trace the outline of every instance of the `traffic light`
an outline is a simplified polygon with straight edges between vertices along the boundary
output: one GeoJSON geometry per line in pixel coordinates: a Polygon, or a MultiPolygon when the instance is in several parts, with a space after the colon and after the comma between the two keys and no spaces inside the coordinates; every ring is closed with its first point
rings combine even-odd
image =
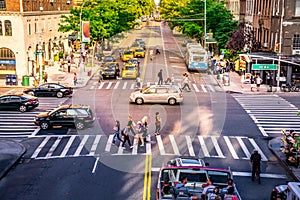
{"type": "Polygon", "coordinates": [[[76,41],[73,42],[74,47],[74,51],[75,49],[76,51],[80,49],[80,42],[76,40],[76,41]]]}
{"type": "Polygon", "coordinates": [[[274,50],[275,52],[279,52],[279,43],[276,43],[275,46],[274,50]]]}

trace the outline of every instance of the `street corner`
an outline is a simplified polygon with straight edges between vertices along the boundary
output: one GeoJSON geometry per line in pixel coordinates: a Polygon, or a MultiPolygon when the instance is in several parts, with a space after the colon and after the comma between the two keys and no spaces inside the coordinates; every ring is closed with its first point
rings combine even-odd
{"type": "Polygon", "coordinates": [[[13,140],[7,139],[0,139],[0,179],[4,176],[15,163],[23,156],[26,151],[26,148],[21,144],[13,140]]]}

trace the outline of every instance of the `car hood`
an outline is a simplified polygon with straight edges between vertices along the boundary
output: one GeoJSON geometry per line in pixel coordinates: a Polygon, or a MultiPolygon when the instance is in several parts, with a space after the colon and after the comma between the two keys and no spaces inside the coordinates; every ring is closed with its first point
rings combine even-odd
{"type": "Polygon", "coordinates": [[[43,112],[41,114],[40,112],[37,116],[36,114],[36,118],[48,117],[48,112],[43,112]]]}

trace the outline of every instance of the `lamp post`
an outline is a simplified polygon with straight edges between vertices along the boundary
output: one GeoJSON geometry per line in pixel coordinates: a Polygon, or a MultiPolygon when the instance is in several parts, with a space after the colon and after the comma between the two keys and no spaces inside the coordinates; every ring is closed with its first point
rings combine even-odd
{"type": "Polygon", "coordinates": [[[83,53],[85,49],[85,46],[82,39],[82,30],[83,32],[82,27],[82,12],[84,5],[86,1],[84,0],[83,0],[80,10],[80,34],[79,36],[81,45],[80,60],[80,73],[81,73],[83,69],[85,71],[83,60],[83,53]]]}
{"type": "Polygon", "coordinates": [[[277,89],[275,90],[280,91],[280,77],[281,60],[282,48],[282,44],[283,30],[283,26],[284,10],[284,5],[285,1],[283,0],[282,3],[282,7],[280,23],[280,30],[279,47],[279,58],[278,63],[277,80],[277,89]]]}
{"type": "Polygon", "coordinates": [[[206,0],[204,0],[204,48],[206,51],[206,39],[207,35],[206,30],[206,0]]]}

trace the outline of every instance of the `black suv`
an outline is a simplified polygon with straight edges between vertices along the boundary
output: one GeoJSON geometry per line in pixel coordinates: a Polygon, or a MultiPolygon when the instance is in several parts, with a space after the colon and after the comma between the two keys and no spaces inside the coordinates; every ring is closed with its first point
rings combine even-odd
{"type": "Polygon", "coordinates": [[[92,124],[95,120],[95,118],[90,108],[90,106],[82,105],[63,105],[51,111],[42,113],[41,113],[36,116],[34,122],[35,124],[40,126],[40,128],[44,130],[54,126],[71,127],[75,127],[75,128],[80,130],[92,124]]]}

